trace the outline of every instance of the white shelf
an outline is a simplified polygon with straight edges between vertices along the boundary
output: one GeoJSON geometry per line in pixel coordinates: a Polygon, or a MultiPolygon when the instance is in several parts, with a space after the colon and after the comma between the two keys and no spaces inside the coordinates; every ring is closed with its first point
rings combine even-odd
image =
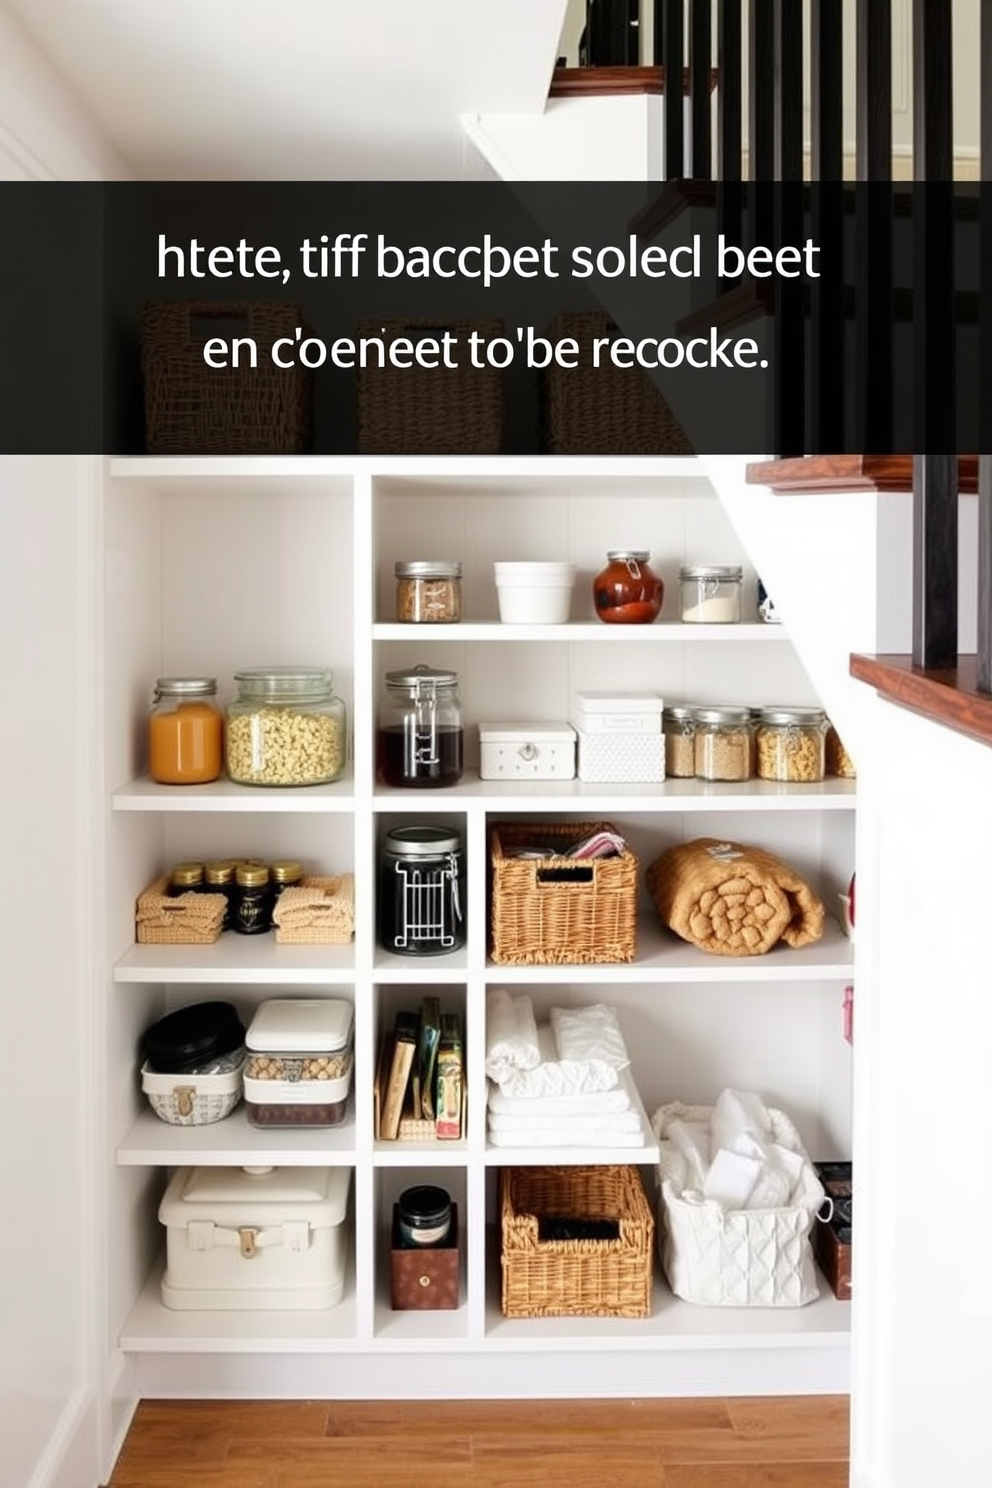
{"type": "Polygon", "coordinates": [[[439,955],[416,955],[408,956],[392,954],[377,946],[373,968],[374,981],[393,982],[427,981],[441,983],[465,981],[468,967],[467,948],[463,948],[439,955]]]}
{"type": "Polygon", "coordinates": [[[354,810],[353,778],[350,768],[342,779],[332,784],[303,787],[274,788],[239,785],[225,778],[205,785],[173,786],[158,784],[145,777],[123,784],[112,793],[111,801],[114,811],[169,812],[227,812],[320,813],[349,812],[354,810]]]}
{"type": "Polygon", "coordinates": [[[448,489],[460,497],[465,495],[464,480],[475,479],[502,487],[521,480],[537,479],[552,487],[557,480],[581,481],[598,487],[604,479],[627,481],[639,479],[700,481],[710,490],[703,470],[696,457],[656,456],[551,457],[543,456],[134,456],[111,458],[109,467],[111,479],[134,479],[148,482],[205,480],[219,484],[234,481],[251,484],[282,480],[349,478],[357,471],[398,480],[405,486],[430,479],[432,495],[448,489]]]}
{"type": "Polygon", "coordinates": [[[374,1143],[373,1164],[378,1167],[464,1167],[468,1161],[469,1145],[465,1139],[408,1142],[379,1140],[374,1143]]]}
{"type": "Polygon", "coordinates": [[[113,968],[114,981],[121,983],[182,983],[308,986],[354,980],[354,946],[301,946],[277,944],[272,935],[245,936],[226,932],[213,945],[199,946],[134,944],[118,959],[113,968]]]}
{"type": "Polygon", "coordinates": [[[828,916],[821,941],[796,949],[780,943],[764,955],[737,957],[708,954],[663,931],[642,914],[638,922],[636,959],[630,963],[543,965],[500,965],[488,960],[485,980],[492,986],[513,983],[556,983],[564,977],[571,983],[609,983],[613,985],[671,982],[683,983],[808,982],[840,981],[853,975],[853,945],[836,922],[828,916]]]}
{"type": "Polygon", "coordinates": [[[249,1123],[243,1103],[225,1120],[202,1126],[181,1127],[164,1122],[149,1108],[141,1113],[117,1149],[116,1160],[119,1165],[134,1166],[154,1165],[175,1167],[188,1165],[231,1166],[272,1164],[278,1166],[347,1166],[355,1163],[355,1120],[352,1100],[344,1121],[339,1126],[319,1128],[256,1128],[249,1123]]]}
{"type": "Polygon", "coordinates": [[[411,624],[379,622],[372,627],[373,640],[380,641],[451,642],[522,643],[538,641],[564,644],[593,642],[619,645],[629,643],[664,645],[691,643],[741,643],[762,644],[788,642],[788,636],[783,626],[744,622],[737,624],[685,624],[677,622],[659,622],[643,625],[617,625],[594,621],[557,624],[505,624],[498,621],[463,621],[456,624],[411,624]]]}
{"type": "Polygon", "coordinates": [[[642,812],[850,812],[856,808],[856,781],[831,777],[818,784],[802,785],[753,780],[740,783],[710,783],[692,779],[671,779],[655,785],[635,784],[591,784],[576,779],[559,781],[481,781],[476,770],[468,770],[458,785],[440,790],[377,788],[374,800],[375,811],[436,812],[464,802],[485,811],[504,811],[509,807],[544,812],[576,807],[584,811],[608,816],[618,810],[642,812]]]}

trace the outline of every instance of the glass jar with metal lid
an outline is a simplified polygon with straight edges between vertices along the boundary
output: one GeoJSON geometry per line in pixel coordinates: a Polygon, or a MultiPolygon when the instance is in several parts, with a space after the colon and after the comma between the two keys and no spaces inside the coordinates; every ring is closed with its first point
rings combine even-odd
{"type": "Polygon", "coordinates": [[[443,787],[457,784],[463,772],[464,729],[456,672],[419,665],[410,668],[387,672],[377,731],[377,770],[379,779],[385,784],[397,787],[443,787]]]}
{"type": "Polygon", "coordinates": [[[663,708],[662,729],[665,739],[665,773],[668,778],[691,778],[695,776],[695,713],[693,707],[686,705],[670,705],[663,708]]]}
{"type": "Polygon", "coordinates": [[[208,862],[204,866],[204,881],[208,892],[224,894],[227,900],[227,906],[221,928],[225,930],[231,928],[232,906],[236,892],[235,873],[239,859],[220,859],[208,862]]]}
{"type": "Polygon", "coordinates": [[[461,835],[451,827],[430,825],[397,826],[386,833],[379,846],[377,910],[377,936],[381,948],[402,955],[440,955],[459,949],[465,942],[464,900],[465,874],[461,835]]]}
{"type": "Polygon", "coordinates": [[[343,773],[346,754],[346,705],[333,693],[333,672],[319,667],[274,667],[242,670],[235,674],[239,696],[227,707],[226,756],[228,775],[238,783],[274,786],[312,785],[333,781],[343,773]]]}
{"type": "Polygon", "coordinates": [[[606,623],[629,624],[651,623],[660,612],[664,593],[664,581],[650,568],[650,553],[646,550],[623,549],[607,551],[607,565],[593,580],[593,599],[597,617],[606,623]]]}
{"type": "Polygon", "coordinates": [[[246,861],[239,863],[235,871],[235,890],[230,912],[231,928],[242,934],[258,934],[265,933],[272,929],[271,909],[273,904],[269,870],[266,865],[246,861]]]}
{"type": "Polygon", "coordinates": [[[170,874],[166,893],[169,898],[192,892],[197,893],[206,891],[203,862],[184,861],[173,865],[170,874]]]}
{"type": "Polygon", "coordinates": [[[828,725],[824,711],[814,706],[796,707],[767,707],[762,709],[756,732],[758,777],[766,780],[797,783],[814,783],[822,781],[825,775],[825,741],[828,725]]]}
{"type": "Polygon", "coordinates": [[[299,885],[303,878],[303,866],[298,860],[275,860],[269,864],[273,903],[277,900],[287,887],[299,885]]]}
{"type": "Polygon", "coordinates": [[[148,765],[150,778],[157,783],[172,785],[208,783],[220,777],[223,761],[223,721],[221,711],[214,701],[217,690],[216,679],[205,677],[162,677],[157,679],[148,724],[148,765]]]}
{"type": "Polygon", "coordinates": [[[401,622],[422,623],[452,623],[460,621],[462,616],[461,562],[456,560],[409,560],[395,562],[394,569],[396,584],[396,619],[401,622]]]}
{"type": "Polygon", "coordinates": [[[686,623],[738,623],[741,618],[741,600],[743,572],[741,566],[696,566],[681,568],[680,575],[681,620],[686,623]]]}
{"type": "Polygon", "coordinates": [[[751,778],[752,768],[753,727],[749,708],[737,706],[698,707],[694,710],[695,728],[694,755],[696,777],[708,781],[744,781],[751,778]]]}

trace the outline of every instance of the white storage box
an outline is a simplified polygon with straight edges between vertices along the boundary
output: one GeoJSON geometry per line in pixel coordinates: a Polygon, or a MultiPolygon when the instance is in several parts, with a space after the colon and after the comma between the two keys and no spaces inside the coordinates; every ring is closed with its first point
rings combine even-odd
{"type": "Polygon", "coordinates": [[[485,780],[514,779],[572,779],[575,775],[576,733],[568,723],[550,723],[498,722],[479,724],[480,748],[480,777],[485,780]]]}
{"type": "Polygon", "coordinates": [[[353,1073],[353,1005],[341,999],[319,998],[268,999],[258,1007],[245,1038],[248,1054],[244,1072],[244,1091],[249,1122],[256,1126],[333,1126],[343,1122],[353,1073]]]}
{"type": "Polygon", "coordinates": [[[665,780],[665,740],[662,734],[633,733],[629,734],[600,733],[580,731],[578,735],[578,777],[582,782],[601,783],[659,783],[665,780]]]}
{"type": "Polygon", "coordinates": [[[644,691],[580,691],[573,695],[571,722],[579,733],[600,734],[641,734],[645,735],[660,734],[662,726],[663,700],[657,693],[644,691]]]}
{"type": "Polygon", "coordinates": [[[344,1226],[351,1169],[320,1167],[259,1168],[187,1167],[176,1170],[161,1201],[158,1218],[166,1228],[167,1257],[161,1292],[164,1305],[177,1310],[327,1309],[339,1304],[343,1293],[346,1248],[344,1226]]]}
{"type": "Polygon", "coordinates": [[[768,1107],[773,1142],[803,1156],[802,1174],[791,1205],[766,1209],[726,1209],[689,1188],[689,1169],[675,1142],[666,1138],[672,1122],[709,1123],[712,1108],[673,1103],[661,1107],[652,1116],[652,1129],[659,1142],[660,1159],[658,1170],[660,1191],[657,1232],[659,1256],[673,1293],[686,1301],[708,1306],[803,1306],[819,1296],[810,1234],[826,1195],[791,1120],[783,1112],[768,1107]]]}
{"type": "Polygon", "coordinates": [[[235,1109],[242,1097],[242,1078],[245,1056],[243,1048],[221,1058],[215,1062],[219,1068],[211,1072],[164,1073],[153,1070],[146,1059],[141,1068],[142,1088],[156,1114],[169,1124],[186,1126],[210,1124],[225,1118],[235,1109]]]}

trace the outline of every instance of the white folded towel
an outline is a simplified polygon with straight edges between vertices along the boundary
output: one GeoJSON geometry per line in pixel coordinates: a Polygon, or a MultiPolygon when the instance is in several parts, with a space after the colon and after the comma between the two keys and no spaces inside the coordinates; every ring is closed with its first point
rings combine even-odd
{"type": "MultiPolygon", "coordinates": [[[[535,1119],[610,1115],[630,1110],[631,1098],[627,1088],[621,1084],[614,1089],[572,1094],[538,1094],[519,1096],[507,1094],[501,1086],[490,1080],[488,1092],[488,1109],[495,1114],[523,1116],[535,1119]]],[[[550,1050],[550,1062],[554,1062],[554,1045],[550,1026],[538,1024],[538,1040],[543,1053],[550,1050]]],[[[528,1079],[539,1074],[547,1065],[543,1063],[527,1074],[528,1079]]]]}
{"type": "Polygon", "coordinates": [[[735,1139],[743,1134],[760,1139],[766,1139],[771,1133],[771,1120],[766,1107],[760,1096],[750,1092],[744,1092],[728,1088],[721,1092],[710,1115],[711,1146],[714,1153],[720,1149],[735,1150],[735,1139]]]}
{"type": "Polygon", "coordinates": [[[666,1131],[666,1138],[676,1146],[686,1165],[686,1188],[702,1190],[706,1173],[710,1164],[710,1133],[708,1124],[704,1122],[690,1122],[676,1120],[671,1122],[666,1131]]]}
{"type": "Polygon", "coordinates": [[[550,1025],[541,1025],[538,1031],[538,1043],[542,1058],[540,1063],[530,1070],[509,1070],[497,1080],[501,1093],[508,1098],[530,1100],[539,1098],[577,1096],[615,1091],[620,1084],[620,1072],[616,1067],[601,1060],[575,1061],[562,1061],[555,1058],[555,1045],[550,1025]]]}
{"type": "Polygon", "coordinates": [[[702,1187],[703,1197],[713,1200],[726,1210],[744,1209],[762,1170],[762,1164],[758,1159],[722,1148],[715,1153],[702,1187]]]}
{"type": "Polygon", "coordinates": [[[515,1072],[531,1070],[540,1063],[541,1056],[538,1042],[536,1022],[530,997],[526,994],[511,995],[503,989],[493,989],[486,998],[486,1074],[500,1083],[515,1072]]]}
{"type": "Polygon", "coordinates": [[[618,1069],[626,1068],[630,1062],[614,1008],[601,1004],[578,1008],[551,1008],[550,1020],[559,1059],[565,1061],[599,1060],[618,1069]]]}

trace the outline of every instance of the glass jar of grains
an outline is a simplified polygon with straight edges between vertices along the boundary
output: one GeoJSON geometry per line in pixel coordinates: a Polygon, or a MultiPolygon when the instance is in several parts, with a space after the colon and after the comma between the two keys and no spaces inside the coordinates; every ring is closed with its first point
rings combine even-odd
{"type": "Polygon", "coordinates": [[[671,778],[691,778],[695,776],[695,721],[693,707],[681,705],[671,705],[663,708],[662,728],[665,739],[665,774],[671,778]]]}
{"type": "Polygon", "coordinates": [[[694,709],[695,730],[694,751],[695,777],[709,781],[746,781],[752,776],[752,728],[750,711],[747,707],[719,706],[694,709]]]}
{"type": "Polygon", "coordinates": [[[338,779],[345,765],[346,723],[344,702],[333,694],[333,673],[314,667],[279,667],[264,669],[248,669],[234,674],[240,693],[228,708],[226,735],[226,762],[229,776],[234,782],[267,786],[294,786],[320,784],[338,779]]]}
{"type": "Polygon", "coordinates": [[[757,728],[757,775],[762,779],[782,782],[809,783],[823,781],[825,773],[825,738],[828,726],[823,711],[817,707],[768,707],[762,709],[757,728]]]}
{"type": "Polygon", "coordinates": [[[395,562],[394,569],[396,584],[396,619],[401,622],[424,623],[453,623],[462,620],[462,598],[461,587],[462,565],[458,560],[410,560],[395,562]]]}

